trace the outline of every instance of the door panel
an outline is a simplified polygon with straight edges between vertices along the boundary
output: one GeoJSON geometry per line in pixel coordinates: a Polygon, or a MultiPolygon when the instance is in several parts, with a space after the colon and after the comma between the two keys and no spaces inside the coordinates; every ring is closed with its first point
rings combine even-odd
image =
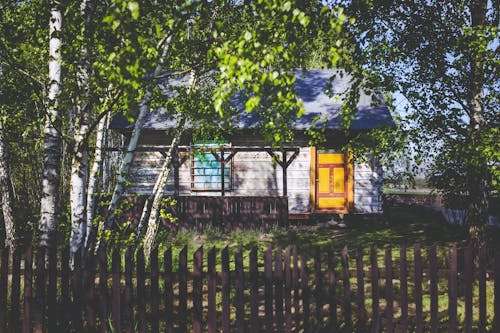
{"type": "Polygon", "coordinates": [[[347,210],[347,187],[345,167],[345,155],[342,153],[324,153],[318,152],[317,157],[317,163],[316,168],[317,172],[316,191],[316,208],[320,209],[343,210],[347,210]]]}

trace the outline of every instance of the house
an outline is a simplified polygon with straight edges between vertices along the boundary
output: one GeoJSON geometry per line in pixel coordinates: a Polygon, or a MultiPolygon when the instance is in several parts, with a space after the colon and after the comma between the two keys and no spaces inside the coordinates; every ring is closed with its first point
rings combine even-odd
{"type": "MultiPolygon", "coordinates": [[[[340,114],[340,103],[330,96],[341,95],[349,86],[349,76],[336,77],[329,86],[330,78],[338,71],[316,69],[297,73],[296,88],[305,108],[305,114],[293,122],[295,141],[280,151],[267,146],[256,129],[259,123],[254,114],[244,112],[233,122],[234,130],[221,142],[193,142],[189,135],[183,138],[179,150],[179,156],[164,194],[177,196],[184,205],[190,205],[184,201],[197,202],[200,217],[212,214],[234,214],[234,210],[243,211],[250,215],[272,216],[284,208],[287,216],[296,217],[306,217],[312,214],[353,213],[382,213],[381,191],[382,181],[380,164],[373,160],[367,163],[353,163],[351,154],[341,149],[346,140],[340,114]],[[325,127],[327,142],[325,148],[310,147],[306,131],[313,126],[325,127]],[[260,205],[265,213],[251,211],[260,205]],[[330,90],[329,97],[326,92],[327,86],[330,90]]],[[[162,164],[163,156],[170,142],[165,133],[175,125],[163,111],[159,110],[148,115],[142,130],[138,149],[135,154],[129,177],[131,183],[127,193],[147,194],[151,192],[162,164]]],[[[358,111],[350,126],[350,132],[365,131],[380,127],[395,126],[388,107],[361,90],[358,111]]],[[[128,136],[134,126],[123,117],[115,117],[109,127],[128,136]]]]}

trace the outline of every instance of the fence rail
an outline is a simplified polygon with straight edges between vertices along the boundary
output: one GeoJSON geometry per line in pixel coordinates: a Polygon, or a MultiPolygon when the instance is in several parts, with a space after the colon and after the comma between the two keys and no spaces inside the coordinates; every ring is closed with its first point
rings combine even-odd
{"type": "Polygon", "coordinates": [[[141,250],[135,255],[129,250],[125,253],[100,251],[97,256],[88,259],[84,268],[77,262],[73,271],[69,270],[67,250],[50,254],[47,270],[44,256],[34,253],[30,247],[24,253],[16,252],[10,257],[8,249],[1,252],[0,275],[0,332],[172,332],[354,332],[413,332],[500,331],[500,251],[481,249],[475,266],[471,247],[423,247],[412,248],[378,248],[335,251],[331,249],[318,249],[308,252],[294,248],[265,250],[205,249],[201,247],[191,253],[186,246],[182,249],[170,248],[161,253],[154,251],[147,264],[141,250]]]}

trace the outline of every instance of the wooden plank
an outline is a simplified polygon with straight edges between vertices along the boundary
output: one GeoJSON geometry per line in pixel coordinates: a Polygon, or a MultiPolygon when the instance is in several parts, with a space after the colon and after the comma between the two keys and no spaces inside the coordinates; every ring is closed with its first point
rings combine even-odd
{"type": "Polygon", "coordinates": [[[344,309],[344,317],[345,325],[349,331],[352,327],[352,315],[351,296],[350,275],[349,269],[348,260],[349,259],[347,246],[344,246],[341,252],[342,274],[343,283],[344,301],[343,307],[344,309]]]}
{"type": "Polygon", "coordinates": [[[393,332],[394,328],[393,319],[393,303],[394,299],[393,292],[393,280],[392,257],[392,248],[388,246],[385,250],[385,262],[386,284],[385,288],[386,296],[385,295],[386,301],[386,312],[385,310],[387,332],[393,332]]]}
{"type": "Polygon", "coordinates": [[[193,324],[192,329],[194,333],[202,333],[202,324],[203,308],[202,310],[203,296],[202,290],[203,286],[202,283],[203,261],[203,247],[199,247],[193,255],[193,289],[192,293],[193,297],[193,324]]]}
{"type": "Polygon", "coordinates": [[[172,248],[170,247],[164,252],[164,268],[165,276],[164,274],[165,296],[165,311],[166,327],[165,329],[167,333],[173,333],[174,329],[174,319],[173,310],[174,302],[173,283],[172,260],[172,248]]]}
{"type": "MultiPolygon", "coordinates": [[[[61,288],[60,286],[61,291],[60,306],[64,309],[70,309],[71,306],[70,301],[70,279],[69,256],[69,250],[65,248],[61,251],[61,288]]],[[[62,311],[59,315],[60,328],[61,332],[69,332],[70,311],[62,311]]]]}
{"type": "MultiPolygon", "coordinates": [[[[81,332],[83,329],[83,324],[81,312],[82,308],[82,283],[81,285],[82,277],[81,256],[77,254],[74,259],[74,265],[71,278],[71,291],[73,300],[71,310],[71,320],[74,331],[81,332]]],[[[49,266],[49,280],[50,282],[50,270],[51,270],[49,266]]],[[[69,251],[68,249],[64,251],[69,251]]],[[[49,322],[49,327],[51,324],[49,322]]],[[[51,302],[49,299],[49,303],[51,302]]],[[[50,259],[49,265],[51,260],[50,259]]]]}
{"type": "Polygon", "coordinates": [[[487,305],[486,282],[486,248],[483,246],[481,246],[478,251],[479,257],[479,265],[478,270],[479,278],[478,276],[479,298],[479,332],[482,333],[486,331],[487,320],[486,316],[487,312],[487,305]]]}
{"type": "Polygon", "coordinates": [[[321,266],[321,252],[319,248],[315,249],[314,264],[314,287],[315,309],[315,318],[318,325],[322,325],[323,309],[323,286],[321,266]]]}
{"type": "Polygon", "coordinates": [[[26,249],[24,259],[24,295],[23,304],[24,302],[23,320],[22,333],[31,333],[31,306],[32,298],[33,268],[32,264],[33,260],[33,247],[30,243],[26,249]]]}
{"type": "Polygon", "coordinates": [[[350,210],[354,208],[354,157],[353,153],[351,149],[348,150],[347,157],[347,195],[348,209],[350,210]]]}
{"type": "Polygon", "coordinates": [[[284,264],[284,276],[285,286],[284,292],[285,314],[285,332],[290,333],[292,330],[292,322],[291,301],[292,285],[291,266],[290,268],[291,250],[288,246],[285,252],[283,266],[284,264]]]}
{"type": "Polygon", "coordinates": [[[243,261],[243,257],[241,247],[235,254],[235,298],[236,322],[236,332],[245,332],[245,320],[244,297],[244,280],[243,261]]]}
{"type": "Polygon", "coordinates": [[[134,317],[132,293],[133,287],[133,248],[128,248],[125,254],[125,279],[124,302],[124,332],[128,333],[132,333],[133,329],[134,317]]]}
{"type": "Polygon", "coordinates": [[[150,260],[151,277],[150,279],[151,301],[151,320],[150,318],[151,326],[151,332],[155,333],[159,332],[159,283],[158,252],[158,248],[156,247],[151,251],[150,260]]]}
{"type": "Polygon", "coordinates": [[[113,327],[116,332],[121,332],[121,306],[120,291],[121,269],[121,255],[119,249],[114,249],[112,256],[112,319],[113,327]]]}
{"type": "Polygon", "coordinates": [[[330,249],[328,253],[328,283],[329,315],[329,332],[336,332],[338,327],[337,322],[337,311],[336,288],[336,279],[335,270],[336,260],[332,249],[330,249]]]}
{"type": "Polygon", "coordinates": [[[179,297],[178,316],[179,332],[183,333],[187,333],[187,306],[188,290],[187,277],[188,273],[187,260],[187,246],[184,246],[179,255],[179,297]]]}
{"type": "MultiPolygon", "coordinates": [[[[45,289],[46,285],[45,264],[45,249],[39,248],[36,254],[36,260],[35,283],[35,302],[33,310],[33,320],[34,318],[33,328],[35,333],[42,333],[44,325],[45,303],[45,289]]],[[[2,290],[8,290],[2,288],[2,290]]]]}
{"type": "Polygon", "coordinates": [[[299,277],[300,270],[299,269],[299,257],[297,252],[297,248],[298,247],[294,246],[292,251],[293,261],[292,280],[293,296],[293,302],[294,312],[293,319],[294,317],[295,326],[298,326],[300,322],[300,310],[299,303],[300,299],[299,294],[300,290],[299,277]]]}
{"type": "Polygon", "coordinates": [[[300,256],[300,274],[302,294],[303,318],[303,328],[304,332],[308,332],[310,325],[309,320],[310,322],[310,306],[309,299],[310,301],[309,294],[310,293],[309,286],[309,272],[307,264],[307,257],[305,253],[300,256]]]}
{"type": "Polygon", "coordinates": [[[20,250],[16,249],[13,253],[12,260],[12,269],[11,292],[11,305],[10,322],[9,329],[13,332],[19,332],[21,328],[20,323],[20,286],[21,276],[20,272],[21,254],[20,250]]]}
{"type": "Polygon", "coordinates": [[[415,276],[414,298],[415,306],[415,333],[422,333],[424,328],[423,321],[423,314],[422,291],[422,278],[423,270],[421,252],[421,247],[418,243],[414,248],[415,276]]]}
{"type": "Polygon", "coordinates": [[[137,292],[137,316],[136,323],[138,332],[142,333],[146,333],[146,307],[145,300],[146,296],[145,289],[145,270],[144,255],[143,248],[139,248],[137,251],[136,260],[136,278],[137,284],[136,288],[137,292]]]}
{"type": "Polygon", "coordinates": [[[0,333],[4,333],[8,332],[7,329],[7,305],[8,289],[9,291],[8,284],[9,255],[10,249],[7,247],[3,249],[1,255],[0,278],[0,333]]]}
{"type": "Polygon", "coordinates": [[[450,264],[448,286],[448,313],[449,317],[448,324],[448,332],[452,333],[457,332],[458,328],[457,317],[457,295],[458,291],[457,270],[457,251],[456,244],[453,244],[450,249],[450,264]]]}
{"type": "Polygon", "coordinates": [[[217,286],[216,282],[217,280],[216,265],[216,251],[215,246],[209,251],[207,261],[208,281],[207,285],[208,291],[208,315],[207,313],[208,321],[208,333],[216,333],[217,314],[216,311],[216,290],[217,286]]]}
{"type": "Polygon", "coordinates": [[[309,193],[310,201],[310,205],[309,210],[312,211],[316,206],[316,160],[317,156],[316,147],[310,147],[310,173],[309,177],[310,181],[310,195],[309,193]]]}
{"type": "Polygon", "coordinates": [[[356,272],[357,288],[356,302],[357,308],[358,326],[364,327],[366,323],[367,317],[365,306],[365,297],[364,282],[363,251],[360,247],[356,251],[356,272]]]}
{"type": "MultiPolygon", "coordinates": [[[[48,281],[47,292],[47,327],[49,332],[53,332],[57,330],[56,325],[58,320],[57,309],[57,254],[56,249],[51,249],[49,252],[48,281]]],[[[80,312],[82,308],[81,306],[82,302],[82,291],[81,286],[77,290],[77,296],[73,295],[73,298],[77,300],[77,306],[74,310],[75,322],[75,326],[78,328],[82,328],[82,324],[80,312]],[[79,315],[76,315],[77,310],[79,315]]],[[[78,260],[78,267],[75,266],[75,270],[79,277],[81,278],[80,260],[78,260]]]]}
{"type": "Polygon", "coordinates": [[[265,322],[266,332],[274,332],[273,325],[273,288],[272,265],[272,248],[270,247],[265,251],[264,256],[264,286],[265,308],[265,322]]]}
{"type": "Polygon", "coordinates": [[[257,332],[261,330],[259,316],[259,278],[258,265],[257,248],[253,247],[249,255],[249,259],[250,289],[250,332],[257,332]]]}
{"type": "Polygon", "coordinates": [[[96,310],[95,312],[96,304],[94,295],[95,281],[95,258],[93,254],[93,250],[88,252],[86,258],[86,265],[83,271],[84,292],[85,304],[85,320],[87,328],[89,332],[97,332],[96,321],[96,310]]]}
{"type": "Polygon", "coordinates": [[[473,263],[472,246],[470,242],[464,250],[464,299],[465,307],[464,332],[468,333],[472,332],[473,314],[473,263]]]}
{"type": "Polygon", "coordinates": [[[371,249],[371,275],[372,297],[372,317],[371,332],[379,332],[380,319],[379,300],[379,274],[377,252],[378,254],[378,249],[376,245],[373,245],[371,249]]]}
{"type": "Polygon", "coordinates": [[[401,333],[406,333],[408,330],[408,283],[407,260],[407,249],[405,245],[401,245],[400,250],[400,268],[399,272],[400,288],[400,300],[401,316],[400,324],[401,330],[400,328],[401,333]]]}
{"type": "Polygon", "coordinates": [[[105,331],[109,331],[108,322],[108,301],[109,297],[108,292],[108,285],[107,281],[108,277],[107,266],[107,249],[104,245],[98,250],[99,276],[99,293],[100,315],[101,329],[105,331]]]}
{"type": "Polygon", "coordinates": [[[429,261],[430,293],[430,312],[431,317],[430,322],[430,332],[434,333],[438,332],[438,288],[437,281],[438,277],[437,272],[437,260],[436,256],[437,250],[437,245],[435,244],[429,248],[428,253],[429,261]]]}
{"type": "Polygon", "coordinates": [[[230,333],[230,291],[229,258],[229,251],[227,246],[222,250],[221,257],[222,270],[221,275],[221,282],[222,304],[222,333],[230,333]]]}
{"type": "Polygon", "coordinates": [[[493,332],[500,332],[500,244],[497,243],[495,247],[494,265],[494,317],[493,332]]]}
{"type": "Polygon", "coordinates": [[[273,278],[274,280],[275,318],[275,329],[281,332],[283,331],[284,322],[283,307],[284,296],[283,293],[283,269],[282,250],[278,248],[275,252],[275,261],[273,278]]]}

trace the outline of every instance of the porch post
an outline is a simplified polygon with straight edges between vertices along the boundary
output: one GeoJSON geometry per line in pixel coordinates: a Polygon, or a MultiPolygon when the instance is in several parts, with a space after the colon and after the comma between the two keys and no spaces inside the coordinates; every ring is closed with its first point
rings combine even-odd
{"type": "Polygon", "coordinates": [[[283,196],[287,196],[287,166],[288,168],[286,151],[284,148],[282,151],[282,161],[283,183],[283,196]]]}
{"type": "Polygon", "coordinates": [[[221,171],[221,196],[225,196],[225,164],[224,151],[224,147],[225,146],[221,145],[220,161],[221,171]]]}

